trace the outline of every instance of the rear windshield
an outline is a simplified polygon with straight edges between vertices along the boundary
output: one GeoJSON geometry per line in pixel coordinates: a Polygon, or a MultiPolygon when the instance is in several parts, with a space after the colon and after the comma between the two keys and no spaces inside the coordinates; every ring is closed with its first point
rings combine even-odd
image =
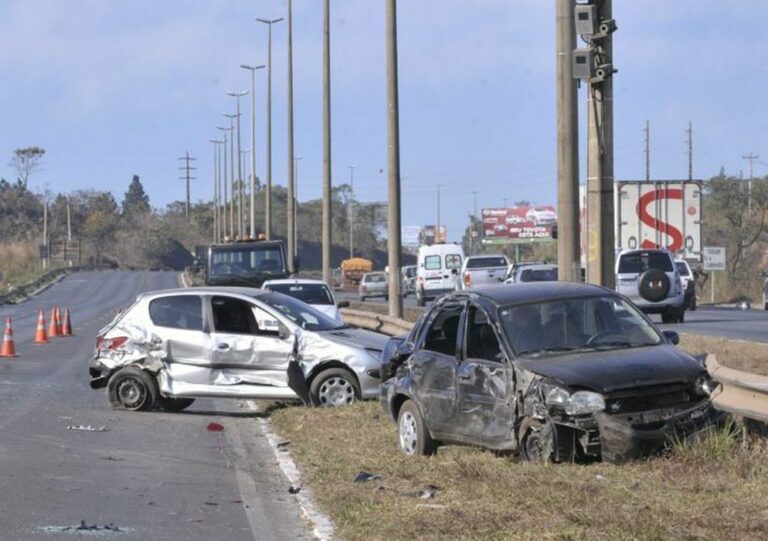
{"type": "Polygon", "coordinates": [[[441,270],[441,259],[439,255],[431,255],[426,257],[425,256],[424,266],[426,270],[441,270]]]}
{"type": "Polygon", "coordinates": [[[450,254],[445,256],[445,265],[447,269],[460,269],[462,264],[462,259],[460,255],[456,254],[450,254]]]}
{"type": "Polygon", "coordinates": [[[636,252],[627,254],[620,255],[619,273],[633,273],[631,274],[641,273],[649,269],[657,269],[666,272],[673,272],[671,260],[667,253],[659,252],[636,252]]]}
{"type": "Polygon", "coordinates": [[[212,258],[210,272],[212,276],[220,276],[250,274],[282,274],[287,273],[283,253],[280,247],[274,244],[250,245],[246,244],[242,245],[235,244],[230,246],[218,246],[212,249],[212,258]]]}
{"type": "Polygon", "coordinates": [[[679,273],[683,276],[689,276],[689,273],[687,265],[683,262],[676,262],[676,266],[679,273]]]}
{"type": "Polygon", "coordinates": [[[362,280],[366,283],[377,283],[386,282],[386,275],[383,273],[379,273],[375,274],[366,274],[362,280]]]}
{"type": "Polygon", "coordinates": [[[325,284],[269,284],[266,288],[272,291],[285,294],[309,304],[320,305],[333,305],[334,303],[329,290],[325,284]]]}
{"type": "Polygon", "coordinates": [[[470,269],[478,268],[495,267],[506,267],[507,265],[505,258],[501,257],[494,256],[490,257],[473,258],[467,259],[467,268],[470,269]]]}
{"type": "Polygon", "coordinates": [[[520,272],[520,282],[533,282],[554,281],[558,281],[558,272],[556,268],[549,269],[522,269],[520,272]]]}

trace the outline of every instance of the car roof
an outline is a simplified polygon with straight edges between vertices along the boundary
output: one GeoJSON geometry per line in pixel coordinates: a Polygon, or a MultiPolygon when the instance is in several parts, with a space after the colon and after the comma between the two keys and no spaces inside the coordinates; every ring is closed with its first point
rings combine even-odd
{"type": "Polygon", "coordinates": [[[476,259],[488,258],[495,257],[503,258],[507,259],[506,255],[502,254],[477,254],[475,255],[466,256],[465,260],[476,259]]]}
{"type": "Polygon", "coordinates": [[[291,284],[302,285],[300,284],[315,285],[325,285],[327,288],[327,284],[322,280],[313,279],[295,278],[288,278],[286,279],[280,279],[268,280],[263,283],[263,287],[274,284],[276,285],[291,284]]]}
{"type": "Polygon", "coordinates": [[[531,264],[527,265],[522,266],[525,270],[546,270],[557,269],[557,265],[555,264],[531,264]]]}
{"type": "Polygon", "coordinates": [[[550,281],[552,282],[532,282],[517,284],[510,284],[483,286],[464,292],[455,295],[468,296],[480,301],[497,306],[502,306],[514,304],[537,303],[555,300],[563,300],[610,294],[615,295],[614,291],[605,287],[574,282],[550,281]]]}
{"type": "Polygon", "coordinates": [[[166,296],[187,295],[212,295],[229,294],[252,297],[252,298],[272,293],[272,292],[262,289],[247,287],[220,286],[214,287],[205,287],[177,288],[153,291],[140,294],[137,299],[149,299],[166,296]]]}

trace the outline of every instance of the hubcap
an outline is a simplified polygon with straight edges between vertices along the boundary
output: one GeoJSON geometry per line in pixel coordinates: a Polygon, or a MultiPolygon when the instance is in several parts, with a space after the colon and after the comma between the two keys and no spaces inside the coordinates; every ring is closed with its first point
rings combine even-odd
{"type": "Polygon", "coordinates": [[[352,403],[355,398],[355,393],[354,388],[349,381],[342,377],[335,376],[324,381],[319,390],[319,397],[321,405],[325,406],[336,407],[352,403]]]}
{"type": "Polygon", "coordinates": [[[416,453],[417,438],[416,420],[414,416],[411,412],[407,411],[401,415],[399,426],[399,436],[401,449],[407,454],[412,455],[416,453]]]}
{"type": "Polygon", "coordinates": [[[117,392],[118,397],[123,406],[130,409],[140,407],[144,402],[146,394],[146,389],[142,383],[133,378],[127,378],[120,383],[117,392]]]}

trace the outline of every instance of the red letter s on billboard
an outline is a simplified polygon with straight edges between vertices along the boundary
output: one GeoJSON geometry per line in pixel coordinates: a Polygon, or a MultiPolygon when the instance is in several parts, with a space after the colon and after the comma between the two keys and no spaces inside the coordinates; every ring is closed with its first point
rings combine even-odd
{"type": "MultiPolygon", "coordinates": [[[[683,194],[682,189],[659,189],[647,193],[640,197],[637,206],[637,211],[639,219],[647,225],[671,237],[671,242],[666,247],[671,251],[675,252],[683,249],[683,236],[681,231],[675,227],[667,223],[657,219],[650,215],[647,210],[647,206],[658,199],[683,199],[683,194]]],[[[646,239],[641,243],[641,247],[645,249],[654,249],[660,247],[653,242],[646,239]]]]}

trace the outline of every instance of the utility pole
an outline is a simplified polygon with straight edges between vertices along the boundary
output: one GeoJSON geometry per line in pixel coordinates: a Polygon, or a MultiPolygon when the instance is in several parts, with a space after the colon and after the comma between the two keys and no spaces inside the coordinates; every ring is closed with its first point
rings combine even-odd
{"type": "Polygon", "coordinates": [[[294,257],[298,255],[298,209],[299,205],[298,200],[298,176],[299,174],[298,163],[302,158],[302,156],[295,156],[294,159],[294,207],[294,225],[295,223],[294,232],[294,252],[290,255],[294,257]]]}
{"type": "Polygon", "coordinates": [[[295,259],[297,251],[296,244],[296,213],[294,163],[294,130],[293,107],[293,65],[292,42],[292,0],[288,0],[287,5],[287,127],[287,156],[288,160],[287,167],[287,233],[289,260],[289,270],[292,274],[297,272],[295,259]]]}
{"type": "MultiPolygon", "coordinates": [[[[47,199],[44,199],[43,239],[42,269],[46,271],[48,260],[50,253],[50,249],[48,243],[48,206],[47,199]]],[[[43,197],[46,198],[45,194],[43,197]]]]}
{"type": "Polygon", "coordinates": [[[354,173],[355,165],[347,165],[350,172],[350,197],[348,213],[349,229],[349,246],[350,258],[354,257],[354,224],[355,220],[354,207],[354,173]]]}
{"type": "Polygon", "coordinates": [[[562,281],[581,281],[580,266],[579,181],[578,121],[577,85],[573,75],[571,55],[576,45],[576,37],[574,16],[575,0],[557,0],[556,9],[557,47],[557,148],[558,170],[558,279],[562,281]]]}
{"type": "Polygon", "coordinates": [[[242,64],[241,68],[251,71],[252,86],[251,91],[251,134],[250,148],[251,158],[250,195],[250,211],[249,215],[250,231],[250,238],[256,238],[255,227],[255,197],[256,187],[255,183],[256,175],[255,148],[255,74],[256,70],[265,68],[264,65],[253,66],[242,64]]]}
{"type": "Polygon", "coordinates": [[[235,212],[236,190],[235,167],[235,156],[234,141],[235,137],[234,132],[234,119],[239,115],[235,114],[222,113],[226,117],[230,119],[230,131],[232,132],[230,138],[230,170],[231,192],[229,215],[229,226],[232,237],[237,237],[237,230],[235,224],[235,212]]]}
{"type": "Polygon", "coordinates": [[[401,253],[402,249],[401,210],[401,191],[399,137],[398,57],[397,46],[397,21],[396,0],[386,0],[386,67],[387,71],[388,153],[388,253],[389,278],[388,282],[389,294],[389,316],[403,318],[403,311],[401,289],[401,253]]]}
{"type": "Polygon", "coordinates": [[[186,180],[186,193],[185,216],[187,223],[189,223],[190,201],[190,180],[196,179],[196,177],[191,177],[190,172],[196,170],[196,168],[190,166],[190,162],[195,160],[198,158],[190,157],[188,151],[186,151],[184,156],[178,159],[185,161],[185,165],[179,168],[180,170],[185,171],[185,175],[182,177],[178,177],[182,180],[186,180]]]}
{"type": "Polygon", "coordinates": [[[688,179],[689,181],[693,180],[693,147],[692,128],[692,124],[689,120],[688,129],[686,130],[688,137],[688,179]]]}
{"type": "Polygon", "coordinates": [[[332,210],[331,147],[331,109],[330,66],[330,9],[329,0],[324,0],[323,5],[323,191],[322,214],[322,264],[323,280],[328,284],[332,284],[331,258],[332,229],[332,210]]]}
{"type": "Polygon", "coordinates": [[[219,145],[223,143],[223,141],[214,139],[209,139],[209,142],[213,143],[214,154],[213,195],[213,242],[216,243],[220,241],[219,201],[219,174],[220,170],[219,161],[219,145]]]}
{"type": "MultiPolygon", "coordinates": [[[[247,212],[247,200],[248,194],[247,192],[248,184],[245,179],[241,179],[240,185],[241,187],[243,206],[242,204],[242,221],[243,229],[242,238],[251,238],[249,232],[249,213],[247,212]]],[[[247,170],[247,156],[250,152],[250,149],[244,149],[240,151],[240,160],[243,173],[246,174],[247,170]]]]}
{"type": "Polygon", "coordinates": [[[613,289],[615,281],[614,203],[613,124],[613,88],[612,35],[616,28],[612,15],[612,0],[602,0],[593,5],[578,4],[576,9],[593,9],[596,16],[592,32],[582,34],[590,46],[591,74],[585,78],[588,82],[587,114],[588,118],[587,185],[587,281],[613,289]]]}
{"type": "MultiPolygon", "coordinates": [[[[223,186],[223,209],[224,213],[223,228],[223,234],[224,238],[228,237],[232,232],[229,227],[228,210],[228,192],[227,169],[227,151],[228,133],[233,129],[230,128],[218,126],[216,127],[224,133],[222,159],[223,166],[221,178],[223,186]]],[[[221,215],[220,217],[220,223],[221,221],[221,215]]]]}
{"type": "Polygon", "coordinates": [[[472,218],[470,222],[470,253],[474,255],[476,252],[476,238],[475,233],[477,233],[475,224],[477,220],[477,199],[478,191],[472,191],[470,192],[473,196],[473,213],[472,218]]]}
{"type": "Polygon", "coordinates": [[[71,200],[69,196],[67,196],[67,241],[72,243],[71,217],[71,200]]]}
{"type": "Polygon", "coordinates": [[[271,165],[271,103],[272,59],[272,25],[283,20],[282,18],[270,19],[264,19],[258,18],[255,20],[268,25],[268,55],[267,68],[268,74],[267,97],[267,120],[266,125],[267,135],[266,178],[265,225],[265,236],[268,241],[272,236],[272,188],[271,165]]]}
{"type": "Polygon", "coordinates": [[[650,127],[649,122],[650,121],[646,120],[645,133],[645,168],[646,172],[645,179],[646,181],[650,181],[650,127]]]}
{"type": "Polygon", "coordinates": [[[753,175],[753,164],[755,160],[759,159],[759,156],[755,155],[751,152],[749,153],[751,154],[741,157],[749,162],[749,168],[748,191],[748,214],[751,215],[751,194],[753,175]]]}
{"type": "Polygon", "coordinates": [[[244,187],[242,173],[244,169],[241,164],[241,132],[240,119],[241,115],[240,108],[240,98],[248,94],[247,90],[240,92],[227,92],[228,96],[236,98],[237,138],[237,154],[238,158],[237,167],[238,171],[237,182],[238,193],[237,202],[238,233],[241,240],[245,234],[244,227],[244,187]]]}

